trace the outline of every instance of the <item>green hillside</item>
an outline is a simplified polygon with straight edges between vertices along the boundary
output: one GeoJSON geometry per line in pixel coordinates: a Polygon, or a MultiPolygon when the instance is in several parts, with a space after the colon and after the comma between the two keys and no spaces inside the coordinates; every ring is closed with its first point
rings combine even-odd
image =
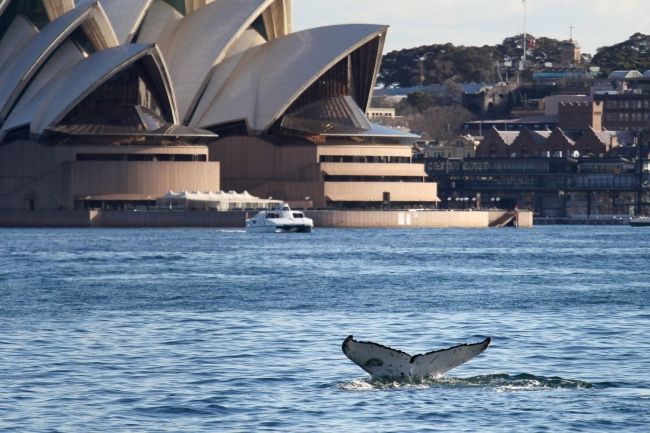
{"type": "MultiPolygon", "coordinates": [[[[387,85],[395,84],[401,87],[417,86],[421,83],[425,85],[442,83],[450,79],[457,82],[494,82],[499,80],[496,70],[496,64],[519,59],[522,54],[522,34],[504,39],[502,43],[494,46],[487,45],[480,47],[456,46],[450,43],[430,45],[390,52],[384,56],[379,81],[387,85]]],[[[591,65],[600,67],[605,74],[617,69],[637,69],[642,72],[650,68],[650,36],[636,32],[627,41],[608,47],[600,48],[592,60],[591,65]]],[[[561,61],[561,53],[562,41],[545,37],[536,38],[528,34],[528,39],[534,41],[529,50],[530,61],[538,66],[548,62],[558,65],[561,61]]]]}
{"type": "Polygon", "coordinates": [[[612,71],[617,70],[626,70],[635,69],[643,72],[650,69],[650,35],[646,35],[641,33],[634,33],[628,40],[612,46],[599,48],[596,55],[592,58],[592,65],[600,67],[603,72],[608,74],[612,71]]]}

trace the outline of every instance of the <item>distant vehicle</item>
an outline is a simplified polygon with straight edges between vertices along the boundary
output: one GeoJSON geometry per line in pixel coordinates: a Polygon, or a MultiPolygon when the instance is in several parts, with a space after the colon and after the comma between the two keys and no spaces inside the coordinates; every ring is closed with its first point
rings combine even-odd
{"type": "Polygon", "coordinates": [[[292,211],[287,204],[283,204],[272,211],[262,211],[250,219],[246,219],[246,232],[258,232],[277,233],[288,232],[310,233],[313,228],[313,220],[306,217],[301,211],[292,211]]]}

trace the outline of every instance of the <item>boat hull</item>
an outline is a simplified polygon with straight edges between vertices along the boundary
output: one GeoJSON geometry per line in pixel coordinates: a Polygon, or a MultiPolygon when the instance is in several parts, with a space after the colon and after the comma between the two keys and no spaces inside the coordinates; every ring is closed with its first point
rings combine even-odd
{"type": "Polygon", "coordinates": [[[312,227],[310,226],[300,225],[302,226],[282,226],[276,227],[276,232],[297,233],[311,233],[312,231],[312,227]]]}
{"type": "Polygon", "coordinates": [[[313,228],[312,226],[304,225],[265,225],[263,226],[250,226],[246,228],[246,232],[259,233],[311,233],[313,228]]]}
{"type": "Polygon", "coordinates": [[[650,218],[645,217],[647,218],[631,218],[629,224],[633,227],[650,227],[650,218]]]}
{"type": "Polygon", "coordinates": [[[250,219],[246,219],[246,228],[247,232],[256,233],[311,233],[313,226],[313,221],[309,218],[305,217],[304,213],[299,211],[292,211],[288,205],[284,204],[273,211],[262,211],[250,219]]]}

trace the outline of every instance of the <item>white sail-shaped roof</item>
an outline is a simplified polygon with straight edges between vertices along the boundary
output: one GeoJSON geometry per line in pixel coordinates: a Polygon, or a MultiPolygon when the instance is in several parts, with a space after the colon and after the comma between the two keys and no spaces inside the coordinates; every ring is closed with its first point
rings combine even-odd
{"type": "MultiPolygon", "coordinates": [[[[137,30],[153,0],[99,0],[108,17],[117,38],[120,44],[129,43],[137,30]]],[[[74,7],[81,7],[93,2],[95,0],[46,0],[46,1],[66,4],[58,8],[67,11],[74,7]]]]}
{"type": "MultiPolygon", "coordinates": [[[[102,84],[118,73],[145,56],[153,57],[162,77],[167,81],[163,69],[163,64],[160,60],[160,53],[155,46],[140,44],[130,44],[116,47],[98,52],[67,71],[63,76],[58,79],[56,84],[48,89],[49,96],[38,109],[31,122],[31,132],[35,134],[41,134],[45,129],[59,121],[88,95],[102,84]]],[[[166,104],[173,105],[173,101],[169,100],[166,104]]]]}
{"type": "MultiPolygon", "coordinates": [[[[22,98],[20,103],[16,107],[3,125],[0,131],[0,139],[11,130],[31,124],[31,130],[35,133],[40,133],[50,125],[48,119],[62,117],[81,100],[109,78],[151,51],[158,57],[159,51],[153,49],[151,45],[133,45],[120,46],[99,52],[70,68],[62,68],[57,76],[53,77],[42,89],[30,98],[22,98]],[[69,98],[78,102],[68,102],[69,98]]],[[[67,56],[69,51],[65,45],[55,55],[67,56]]]]}
{"type": "Polygon", "coordinates": [[[41,69],[25,91],[7,119],[6,127],[11,129],[23,125],[29,124],[35,109],[39,106],[38,102],[34,103],[40,95],[47,92],[49,86],[55,85],[56,81],[60,79],[65,70],[71,68],[86,58],[83,53],[76,44],[70,41],[66,41],[59,47],[45,65],[41,69]]]}
{"type": "MultiPolygon", "coordinates": [[[[230,77],[237,77],[236,71],[242,66],[242,60],[246,58],[246,52],[250,49],[262,45],[267,42],[255,30],[247,30],[230,49],[225,58],[214,71],[199,103],[197,106],[193,119],[201,119],[207,110],[209,110],[212,102],[221,89],[225,88],[230,77]]],[[[192,124],[197,123],[192,120],[192,124]]]]}
{"type": "Polygon", "coordinates": [[[337,63],[355,50],[376,38],[384,38],[387,27],[379,25],[350,24],[317,28],[294,33],[249,50],[243,54],[242,58],[228,59],[215,70],[213,80],[220,80],[220,85],[209,86],[210,94],[206,91],[201,109],[192,120],[191,125],[206,128],[234,121],[246,120],[250,129],[258,133],[267,130],[308,87],[337,63]],[[231,69],[228,74],[221,74],[221,68],[231,69]],[[234,67],[231,63],[235,61],[239,63],[234,67]]]}
{"type": "MultiPolygon", "coordinates": [[[[308,118],[299,117],[306,105],[328,99],[329,104],[315,106],[323,109],[335,106],[336,97],[345,96],[349,106],[364,109],[372,92],[381,57],[386,26],[374,25],[344,25],[325,27],[291,33],[291,0],[37,0],[43,2],[51,21],[39,31],[22,16],[16,17],[0,42],[0,135],[28,125],[34,134],[49,132],[88,95],[118,72],[144,56],[150,55],[142,64],[149,71],[158,68],[151,76],[167,122],[203,128],[215,128],[233,122],[246,122],[250,133],[265,133],[283,116],[295,122],[319,121],[319,110],[312,109],[308,118]],[[134,39],[147,45],[130,44],[134,39]]],[[[7,7],[9,0],[0,0],[0,9],[7,7]]]]}
{"type": "Polygon", "coordinates": [[[39,32],[33,25],[20,15],[18,15],[12,22],[7,31],[0,41],[0,72],[6,64],[8,64],[10,59],[28,42],[39,32]]]}
{"type": "MultiPolygon", "coordinates": [[[[216,0],[213,0],[177,0],[169,2],[175,5],[174,9],[178,8],[178,10],[182,15],[187,16],[206,5],[216,0]]],[[[225,1],[223,0],[217,0],[218,1],[225,1]]],[[[227,1],[233,1],[231,0],[224,0],[227,1]]]]}
{"type": "Polygon", "coordinates": [[[65,41],[54,53],[41,69],[24,92],[20,95],[20,99],[10,113],[0,130],[0,139],[7,132],[13,129],[24,126],[29,125],[32,118],[49,94],[50,86],[55,85],[57,80],[62,76],[63,71],[75,65],[86,57],[76,45],[76,44],[70,41],[65,41]]]}
{"type": "Polygon", "coordinates": [[[219,0],[202,7],[200,11],[190,14],[181,21],[168,45],[165,49],[164,54],[167,60],[175,90],[180,115],[182,119],[188,119],[202,91],[206,85],[213,67],[222,60],[228,48],[264,11],[275,0],[249,0],[227,1],[219,0]]]}
{"type": "Polygon", "coordinates": [[[129,43],[145,16],[146,11],[151,5],[153,0],[101,0],[101,3],[105,10],[120,44],[129,43]]]}
{"type": "Polygon", "coordinates": [[[85,6],[73,9],[47,25],[21,49],[21,55],[13,57],[11,61],[0,72],[0,119],[4,119],[19,96],[45,61],[71,33],[85,23],[90,23],[89,32],[93,37],[95,43],[101,48],[117,45],[117,41],[104,12],[99,3],[94,2],[85,6]]]}
{"type": "Polygon", "coordinates": [[[164,53],[169,41],[179,23],[183,19],[183,15],[174,8],[162,0],[154,0],[153,4],[151,5],[146,14],[136,42],[139,43],[154,43],[158,44],[164,53]]]}

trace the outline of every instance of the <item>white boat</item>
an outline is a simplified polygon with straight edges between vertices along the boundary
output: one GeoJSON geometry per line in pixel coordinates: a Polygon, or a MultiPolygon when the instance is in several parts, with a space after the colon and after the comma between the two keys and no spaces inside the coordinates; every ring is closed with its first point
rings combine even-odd
{"type": "Polygon", "coordinates": [[[252,218],[246,220],[246,228],[247,232],[295,232],[308,233],[312,231],[313,227],[313,220],[305,216],[303,212],[297,211],[292,211],[287,204],[283,204],[272,211],[261,211],[252,218]]]}
{"type": "Polygon", "coordinates": [[[650,226],[650,217],[646,216],[640,216],[636,217],[630,218],[629,225],[635,227],[650,226]]]}

